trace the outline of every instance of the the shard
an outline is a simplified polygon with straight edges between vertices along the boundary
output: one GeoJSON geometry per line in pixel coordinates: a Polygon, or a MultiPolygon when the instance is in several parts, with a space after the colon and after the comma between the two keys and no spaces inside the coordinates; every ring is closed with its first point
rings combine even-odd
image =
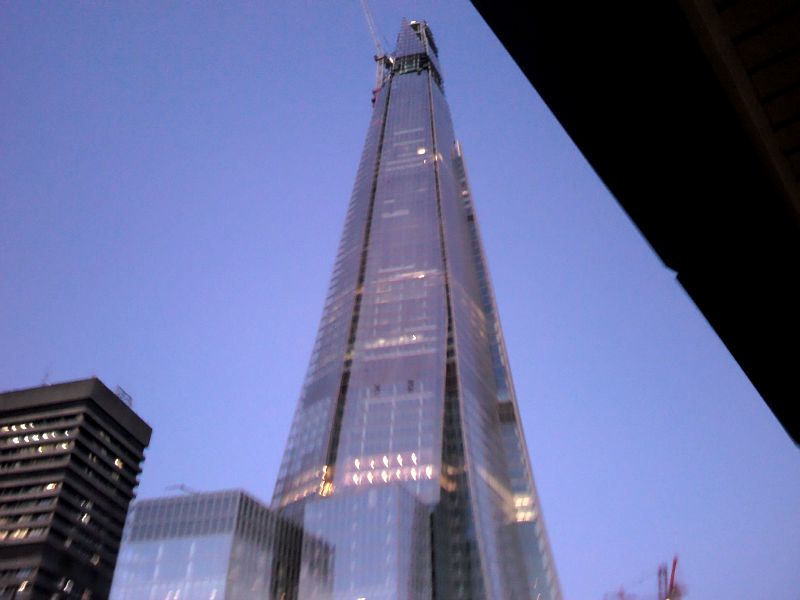
{"type": "Polygon", "coordinates": [[[299,598],[366,599],[508,599],[559,600],[561,596],[532,476],[501,331],[459,143],[455,139],[433,35],[424,21],[403,22],[394,53],[378,58],[378,85],[373,94],[373,110],[320,326],[274,492],[273,506],[330,545],[334,554],[329,585],[320,585],[318,578],[300,576],[299,598]]]}

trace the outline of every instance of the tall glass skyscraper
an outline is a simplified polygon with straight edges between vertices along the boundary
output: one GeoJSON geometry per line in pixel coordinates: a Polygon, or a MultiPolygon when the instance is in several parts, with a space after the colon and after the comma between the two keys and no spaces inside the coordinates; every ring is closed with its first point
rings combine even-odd
{"type": "Polygon", "coordinates": [[[333,587],[314,587],[313,578],[300,575],[300,598],[369,599],[407,598],[557,600],[561,597],[533,479],[460,146],[454,136],[434,39],[426,22],[403,22],[394,54],[378,58],[379,80],[373,95],[373,112],[314,349],[274,492],[273,505],[330,545],[334,552],[333,587]]]}

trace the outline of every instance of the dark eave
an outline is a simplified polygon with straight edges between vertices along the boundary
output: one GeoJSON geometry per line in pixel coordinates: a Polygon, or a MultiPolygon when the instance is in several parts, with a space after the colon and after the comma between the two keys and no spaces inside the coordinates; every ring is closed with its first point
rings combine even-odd
{"type": "Polygon", "coordinates": [[[792,438],[800,444],[800,426],[791,409],[800,397],[800,291],[800,22],[800,2],[781,0],[661,0],[605,2],[511,2],[472,0],[474,4],[581,151],[696,304],[792,438]]]}

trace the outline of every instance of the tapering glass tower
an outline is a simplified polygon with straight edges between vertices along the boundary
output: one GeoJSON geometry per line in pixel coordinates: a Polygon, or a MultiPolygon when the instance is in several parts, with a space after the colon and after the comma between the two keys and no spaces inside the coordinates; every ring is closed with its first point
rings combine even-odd
{"type": "Polygon", "coordinates": [[[273,505],[302,524],[305,530],[326,540],[334,549],[333,583],[327,588],[300,580],[300,598],[369,599],[412,598],[557,600],[561,597],[529,463],[501,331],[478,230],[460,146],[455,138],[444,91],[436,44],[425,21],[403,22],[394,54],[378,58],[378,85],[373,94],[373,112],[314,349],[274,492],[273,505]]]}

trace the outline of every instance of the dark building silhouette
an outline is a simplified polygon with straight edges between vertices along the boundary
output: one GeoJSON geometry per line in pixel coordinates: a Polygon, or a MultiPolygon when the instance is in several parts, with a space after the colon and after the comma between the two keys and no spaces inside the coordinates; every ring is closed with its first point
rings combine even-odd
{"type": "Polygon", "coordinates": [[[124,402],[97,379],[84,380],[10,392],[0,394],[0,598],[104,600],[108,597],[127,510],[138,482],[144,450],[150,440],[151,428],[124,402]]]}
{"type": "Polygon", "coordinates": [[[403,22],[394,54],[378,57],[378,85],[373,94],[373,111],[319,330],[274,492],[273,506],[331,546],[335,556],[332,588],[316,590],[301,571],[301,599],[431,599],[559,600],[561,596],[531,470],[493,293],[483,252],[461,148],[454,136],[435,41],[426,22],[403,22]]]}

